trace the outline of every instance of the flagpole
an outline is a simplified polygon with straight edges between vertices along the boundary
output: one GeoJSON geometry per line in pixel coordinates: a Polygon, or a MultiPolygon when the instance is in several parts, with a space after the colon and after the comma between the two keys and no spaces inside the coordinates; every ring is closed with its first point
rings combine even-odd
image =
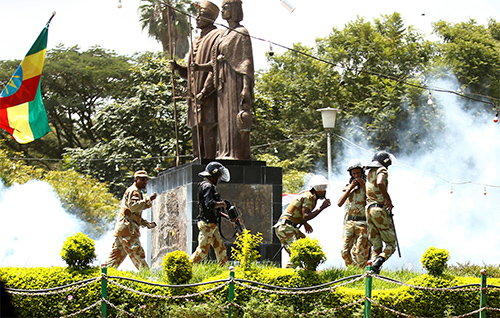
{"type": "Polygon", "coordinates": [[[47,28],[56,14],[56,11],[54,11],[51,16],[49,20],[46,25],[47,28]]]}
{"type": "MultiPolygon", "coordinates": [[[[172,70],[171,80],[172,84],[172,92],[174,111],[174,115],[176,143],[176,166],[179,166],[180,162],[179,151],[179,144],[177,115],[176,98],[175,93],[175,89],[174,70],[172,70]]],[[[167,0],[167,25],[169,36],[169,44],[170,58],[174,60],[175,60],[172,44],[172,35],[170,21],[171,21],[170,17],[170,13],[171,9],[170,6],[170,2],[171,1],[167,0]]]]}
{"type": "MultiPolygon", "coordinates": [[[[196,80],[196,77],[190,65],[189,64],[188,69],[189,70],[188,75],[194,80],[190,80],[188,86],[191,85],[191,93],[192,91],[192,85],[195,88],[193,96],[194,97],[190,96],[192,104],[191,106],[192,108],[196,125],[197,148],[198,152],[198,159],[200,159],[200,164],[202,159],[201,146],[201,139],[200,124],[198,108],[198,103],[197,94],[198,84],[196,80]]],[[[192,23],[191,19],[191,15],[189,15],[190,35],[190,43],[191,47],[190,52],[190,63],[194,63],[194,57],[193,32],[192,23]]]]}

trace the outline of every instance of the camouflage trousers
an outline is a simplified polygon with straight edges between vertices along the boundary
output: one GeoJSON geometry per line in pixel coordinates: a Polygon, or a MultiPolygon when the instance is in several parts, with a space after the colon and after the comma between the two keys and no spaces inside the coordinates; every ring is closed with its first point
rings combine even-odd
{"type": "Polygon", "coordinates": [[[386,261],[396,250],[396,237],[392,221],[388,211],[385,209],[377,207],[373,207],[369,209],[368,208],[366,213],[368,225],[368,233],[369,239],[373,247],[371,258],[372,262],[379,256],[384,257],[386,261]],[[385,243],[385,248],[383,247],[383,243],[385,243]]]}
{"type": "Polygon", "coordinates": [[[289,254],[291,254],[290,247],[291,244],[297,240],[306,237],[306,235],[302,233],[299,229],[294,226],[288,224],[283,223],[275,225],[275,231],[276,235],[287,252],[289,254]]]}
{"type": "Polygon", "coordinates": [[[368,236],[367,223],[363,221],[356,221],[350,220],[345,222],[343,233],[341,255],[345,262],[346,266],[353,264],[360,267],[365,267],[368,259],[370,248],[368,240],[368,236]]]}
{"type": "Polygon", "coordinates": [[[144,250],[141,245],[140,241],[139,236],[131,236],[125,237],[117,236],[113,245],[112,250],[106,262],[108,267],[118,267],[125,259],[128,254],[132,262],[137,269],[140,269],[141,267],[150,268],[145,259],[145,254],[144,250]]]}
{"type": "Polygon", "coordinates": [[[191,256],[190,258],[193,263],[198,263],[208,254],[211,244],[214,249],[216,256],[218,262],[222,265],[228,261],[226,249],[218,228],[217,224],[213,223],[207,223],[199,220],[198,225],[199,230],[198,241],[198,246],[195,252],[191,256]]]}

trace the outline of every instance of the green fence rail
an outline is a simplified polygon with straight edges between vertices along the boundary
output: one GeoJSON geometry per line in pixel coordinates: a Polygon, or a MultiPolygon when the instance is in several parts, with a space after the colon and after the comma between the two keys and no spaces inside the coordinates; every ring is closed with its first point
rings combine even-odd
{"type": "MultiPolygon", "coordinates": [[[[500,290],[500,286],[487,285],[487,279],[486,270],[481,270],[481,279],[480,284],[473,284],[443,288],[434,288],[409,285],[386,277],[373,274],[371,264],[369,264],[366,273],[347,277],[317,286],[293,288],[276,286],[253,281],[235,278],[234,267],[230,266],[230,276],[226,279],[195,284],[177,285],[172,285],[147,282],[130,278],[115,276],[107,276],[107,267],[102,267],[101,276],[62,286],[47,289],[29,290],[6,288],[8,293],[32,297],[53,294],[61,293],[85,287],[101,280],[101,298],[91,305],[78,311],[63,317],[75,317],[101,304],[101,318],[107,318],[109,306],[132,317],[136,316],[111,303],[108,298],[108,285],[112,284],[128,291],[151,297],[166,299],[185,299],[211,293],[228,285],[228,304],[222,308],[227,308],[228,318],[232,318],[234,307],[243,309],[243,307],[234,302],[235,296],[235,286],[253,289],[257,291],[285,295],[303,295],[324,292],[335,292],[335,289],[365,279],[365,293],[364,297],[343,306],[323,311],[324,315],[330,314],[338,310],[364,303],[364,318],[371,317],[372,304],[399,316],[419,318],[406,313],[398,312],[391,308],[382,305],[372,299],[372,285],[373,279],[377,279],[406,286],[417,289],[439,291],[479,291],[479,309],[456,317],[464,317],[478,314],[480,318],[484,318],[488,310],[500,312],[500,308],[487,307],[487,301],[486,296],[489,289],[500,290]],[[131,281],[143,284],[169,288],[181,288],[194,287],[211,284],[219,284],[214,287],[197,293],[180,295],[167,295],[149,294],[135,290],[117,282],[117,280],[131,281]]],[[[308,316],[305,312],[296,316],[308,316]]],[[[315,312],[315,316],[323,313],[315,312]]]]}

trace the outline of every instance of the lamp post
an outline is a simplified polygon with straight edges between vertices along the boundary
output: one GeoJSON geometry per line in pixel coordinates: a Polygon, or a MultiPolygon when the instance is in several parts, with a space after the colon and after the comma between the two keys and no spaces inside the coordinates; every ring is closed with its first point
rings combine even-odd
{"type": "Polygon", "coordinates": [[[317,110],[321,112],[323,126],[326,130],[327,134],[327,156],[328,176],[328,181],[330,184],[331,166],[331,129],[335,128],[336,115],[341,110],[328,107],[329,108],[324,108],[317,110]]]}

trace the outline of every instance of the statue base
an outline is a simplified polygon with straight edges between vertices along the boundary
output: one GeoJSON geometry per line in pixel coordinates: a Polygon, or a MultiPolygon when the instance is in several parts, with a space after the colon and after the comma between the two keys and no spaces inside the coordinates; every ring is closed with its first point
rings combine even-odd
{"type": "MultiPolygon", "coordinates": [[[[193,253],[198,245],[198,230],[196,217],[198,216],[198,191],[197,186],[203,179],[198,175],[211,160],[202,159],[194,161],[168,170],[161,173],[155,178],[151,178],[147,187],[147,193],[159,193],[150,211],[149,220],[156,222],[157,227],[148,232],[148,253],[147,258],[151,268],[160,267],[165,255],[176,250],[185,251],[189,256],[193,253]]],[[[239,160],[216,160],[230,170],[231,178],[229,183],[220,182],[216,187],[222,198],[229,201],[239,209],[244,226],[254,234],[261,232],[263,241],[259,248],[260,257],[258,261],[270,261],[281,265],[281,252],[274,258],[281,245],[272,228],[282,213],[282,168],[276,167],[267,167],[265,161],[239,160]]],[[[235,229],[231,223],[223,219],[221,223],[221,230],[228,253],[228,257],[231,261],[231,251],[235,238],[235,229]]],[[[211,247],[208,258],[215,261],[215,255],[211,247]]]]}

